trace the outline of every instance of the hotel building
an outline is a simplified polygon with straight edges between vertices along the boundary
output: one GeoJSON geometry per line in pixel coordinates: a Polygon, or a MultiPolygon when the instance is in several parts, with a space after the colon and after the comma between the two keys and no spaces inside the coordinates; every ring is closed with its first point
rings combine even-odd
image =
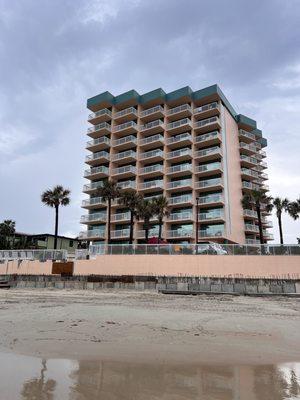
{"type": "MultiPolygon", "coordinates": [[[[197,91],[192,91],[190,87],[185,87],[166,94],[161,88],[141,95],[134,90],[115,96],[107,91],[87,100],[87,108],[92,112],[88,117],[87,144],[86,169],[83,176],[89,181],[83,188],[83,192],[89,196],[81,205],[89,212],[81,217],[81,223],[87,225],[87,230],[81,233],[81,238],[97,243],[104,242],[106,237],[107,205],[95,192],[107,178],[115,180],[121,189],[134,188],[147,199],[163,194],[169,201],[170,216],[164,220],[162,237],[170,243],[195,243],[196,239],[197,211],[198,213],[198,241],[216,241],[224,243],[258,244],[259,234],[257,215],[254,209],[243,210],[241,202],[243,195],[260,188],[268,192],[265,155],[264,149],[267,144],[254,120],[236,113],[218,86],[214,85],[197,91]]],[[[127,243],[129,238],[129,210],[119,205],[116,200],[112,205],[111,232],[112,243],[127,243]]],[[[135,242],[142,242],[145,238],[142,221],[135,222],[134,234],[135,242]]],[[[267,228],[271,226],[264,211],[263,218],[265,242],[273,239],[267,228]]],[[[157,236],[158,230],[157,220],[152,219],[149,237],[157,236]]]]}

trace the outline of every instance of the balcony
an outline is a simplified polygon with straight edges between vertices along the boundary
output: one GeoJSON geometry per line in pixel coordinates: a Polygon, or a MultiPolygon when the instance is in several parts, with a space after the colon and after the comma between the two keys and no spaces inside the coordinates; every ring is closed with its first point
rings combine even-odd
{"type": "Polygon", "coordinates": [[[191,134],[187,133],[183,133],[169,138],[166,140],[166,144],[171,147],[175,147],[179,145],[181,146],[183,145],[187,145],[192,144],[192,138],[191,134]]]}
{"type": "Polygon", "coordinates": [[[166,129],[168,131],[173,134],[173,133],[182,132],[187,129],[191,129],[192,127],[192,123],[190,119],[189,118],[185,118],[178,121],[172,122],[167,124],[166,129]]]}
{"type": "Polygon", "coordinates": [[[202,238],[220,238],[224,237],[224,230],[222,229],[207,229],[203,230],[199,230],[199,237],[202,238]]]}
{"type": "Polygon", "coordinates": [[[164,123],[160,120],[154,120],[156,121],[149,122],[143,125],[141,125],[140,129],[142,133],[147,135],[150,134],[154,134],[163,131],[165,127],[164,123]]]}
{"type": "Polygon", "coordinates": [[[130,230],[129,228],[127,229],[115,230],[111,231],[111,238],[114,239],[129,238],[130,234],[130,230]]]}
{"type": "Polygon", "coordinates": [[[221,147],[216,146],[203,150],[196,151],[194,154],[194,158],[200,158],[202,159],[198,161],[208,161],[220,158],[222,155],[221,147]]]}
{"type": "Polygon", "coordinates": [[[259,176],[260,176],[262,180],[268,180],[268,174],[264,173],[260,173],[259,176]]]}
{"type": "Polygon", "coordinates": [[[177,175],[175,176],[185,175],[188,173],[186,172],[191,172],[192,168],[192,164],[188,163],[189,164],[185,163],[186,164],[177,165],[170,167],[166,169],[166,174],[169,175],[177,175]]]}
{"type": "Polygon", "coordinates": [[[153,119],[157,119],[165,117],[164,116],[164,108],[161,106],[159,105],[142,111],[140,113],[140,118],[146,121],[153,119]]]}
{"type": "Polygon", "coordinates": [[[223,222],[225,219],[224,215],[224,211],[221,209],[217,210],[215,210],[204,212],[198,213],[198,216],[200,223],[203,222],[209,223],[212,222],[223,222]]]}
{"type": "Polygon", "coordinates": [[[94,139],[98,138],[99,137],[107,135],[111,133],[111,125],[106,122],[104,122],[97,125],[90,127],[87,131],[87,135],[94,139]]]}
{"type": "Polygon", "coordinates": [[[218,205],[222,205],[224,204],[224,200],[222,194],[214,194],[210,195],[199,197],[199,205],[202,206],[218,205]]]}
{"type": "Polygon", "coordinates": [[[105,230],[101,229],[95,229],[93,230],[87,230],[89,231],[80,232],[79,237],[80,239],[87,240],[92,240],[105,239],[105,230]]]}
{"type": "Polygon", "coordinates": [[[100,206],[104,206],[106,205],[106,201],[105,201],[100,197],[92,197],[94,198],[87,199],[82,201],[82,208],[89,209],[97,208],[100,206]]]}
{"type": "Polygon", "coordinates": [[[239,138],[245,143],[250,143],[256,140],[256,138],[255,134],[248,132],[242,129],[240,129],[239,132],[239,138]]]}
{"type": "Polygon", "coordinates": [[[105,136],[89,141],[88,141],[86,145],[86,149],[87,149],[94,152],[95,151],[103,150],[104,149],[110,146],[110,139],[105,136]]]}
{"type": "Polygon", "coordinates": [[[263,236],[265,240],[274,240],[274,235],[264,230],[263,232],[263,236]]]}
{"type": "Polygon", "coordinates": [[[208,130],[216,130],[221,128],[221,124],[219,118],[215,116],[210,118],[198,121],[194,123],[194,128],[195,132],[204,132],[208,130]]]}
{"type": "Polygon", "coordinates": [[[118,122],[118,123],[127,121],[131,119],[137,118],[137,113],[138,115],[136,108],[132,107],[130,107],[114,113],[113,117],[116,122],[118,122]]]}
{"type": "MultiPolygon", "coordinates": [[[[158,229],[150,229],[148,234],[149,238],[154,237],[158,237],[159,233],[158,229]]],[[[145,239],[145,230],[138,230],[137,233],[137,238],[141,239],[145,239]]]]}
{"type": "Polygon", "coordinates": [[[241,154],[240,157],[241,164],[242,166],[252,168],[257,166],[258,165],[258,161],[255,157],[247,156],[248,155],[241,154]]]}
{"type": "Polygon", "coordinates": [[[257,212],[253,210],[249,209],[244,209],[243,212],[243,216],[246,218],[257,219],[258,215],[257,217],[257,212]]]}
{"type": "Polygon", "coordinates": [[[160,161],[164,159],[164,152],[161,150],[159,149],[155,149],[157,150],[148,151],[140,154],[140,161],[146,161],[144,160],[150,161],[150,160],[154,162],[155,161],[160,161]]]}
{"type": "Polygon", "coordinates": [[[113,176],[117,176],[121,178],[126,177],[134,176],[136,173],[136,167],[131,165],[126,165],[128,166],[125,166],[113,169],[111,175],[113,176]]]}
{"type": "Polygon", "coordinates": [[[175,229],[177,230],[170,230],[166,232],[167,239],[168,238],[172,239],[179,238],[192,238],[193,236],[193,230],[179,229],[175,229]]]}
{"type": "Polygon", "coordinates": [[[192,179],[182,179],[184,180],[179,180],[167,183],[167,190],[177,191],[181,191],[187,189],[192,189],[192,179]]]}
{"type": "Polygon", "coordinates": [[[86,156],[85,162],[90,165],[96,165],[100,163],[104,163],[109,161],[110,157],[109,153],[105,151],[100,151],[86,156]]]}
{"type": "Polygon", "coordinates": [[[177,120],[177,119],[191,116],[192,114],[192,110],[189,104],[185,104],[169,109],[167,112],[168,120],[171,121],[177,120]]]}
{"type": "Polygon", "coordinates": [[[89,114],[88,119],[89,122],[93,124],[98,124],[102,122],[105,122],[111,119],[112,115],[111,111],[106,108],[93,113],[89,114]]]}
{"type": "Polygon", "coordinates": [[[187,212],[183,212],[171,213],[168,218],[170,222],[179,221],[193,221],[193,212],[191,211],[185,211],[187,212]]]}
{"type": "Polygon", "coordinates": [[[242,189],[246,191],[251,191],[255,190],[256,191],[260,190],[260,186],[256,184],[249,182],[243,181],[242,184],[242,189]]]}
{"type": "Polygon", "coordinates": [[[259,176],[258,172],[247,168],[241,168],[241,174],[242,178],[252,180],[258,179],[259,177],[259,176]]]}
{"type": "Polygon", "coordinates": [[[85,170],[84,175],[85,178],[91,179],[95,179],[107,177],[109,176],[109,168],[105,166],[97,166],[99,167],[95,167],[85,170]]]}
{"type": "Polygon", "coordinates": [[[138,126],[135,122],[131,121],[124,123],[113,127],[113,132],[119,135],[125,135],[133,133],[136,133],[138,130],[138,126]]]}
{"type": "Polygon", "coordinates": [[[259,233],[259,227],[257,225],[251,224],[245,224],[245,232],[250,233],[259,233]]]}
{"type": "Polygon", "coordinates": [[[260,245],[260,241],[256,239],[254,239],[246,238],[246,244],[251,245],[260,245]]]}
{"type": "Polygon", "coordinates": [[[87,184],[83,186],[83,191],[84,193],[88,193],[93,192],[102,187],[103,187],[103,182],[92,182],[89,184],[87,184]]]}
{"type": "Polygon", "coordinates": [[[221,142],[221,136],[220,132],[216,131],[212,131],[214,132],[208,132],[210,133],[200,135],[195,138],[195,143],[197,147],[206,147],[212,145],[220,144],[221,142]]]}
{"type": "Polygon", "coordinates": [[[193,112],[195,119],[205,118],[213,116],[220,113],[219,105],[217,102],[213,102],[196,108],[193,111],[193,112]]]}
{"type": "Polygon", "coordinates": [[[186,204],[193,204],[193,199],[191,194],[186,194],[188,195],[182,195],[174,197],[169,198],[168,200],[168,204],[173,207],[178,206],[180,206],[186,204]]]}
{"type": "Polygon", "coordinates": [[[115,223],[123,222],[128,221],[130,221],[130,212],[126,212],[124,213],[117,213],[111,216],[111,221],[115,223]]]}
{"type": "Polygon", "coordinates": [[[164,183],[163,185],[163,180],[154,180],[152,181],[144,182],[139,185],[139,191],[148,192],[154,191],[152,190],[154,189],[162,189],[163,191],[164,183]]]}
{"type": "Polygon", "coordinates": [[[215,163],[211,163],[202,165],[198,165],[195,169],[195,174],[201,174],[201,176],[208,176],[214,174],[221,173],[222,171],[222,163],[220,162],[213,162],[215,163]]]}
{"type": "Polygon", "coordinates": [[[123,189],[136,189],[136,182],[134,181],[128,180],[130,181],[118,182],[117,184],[118,188],[123,189]]]}
{"type": "Polygon", "coordinates": [[[262,219],[262,223],[264,226],[264,228],[273,228],[273,224],[272,221],[268,220],[267,218],[263,217],[262,219]]]}
{"type": "Polygon", "coordinates": [[[90,214],[81,216],[80,223],[85,224],[96,224],[100,222],[106,222],[106,217],[107,219],[106,212],[100,212],[98,213],[90,214]]]}
{"type": "Polygon", "coordinates": [[[164,144],[164,136],[160,134],[155,134],[155,135],[144,138],[139,140],[139,146],[145,150],[145,149],[150,148],[154,146],[159,146],[164,144]]]}
{"type": "Polygon", "coordinates": [[[192,150],[188,148],[182,148],[184,149],[175,150],[170,152],[166,154],[166,158],[167,160],[178,161],[190,160],[192,157],[192,150]]]}
{"type": "Polygon", "coordinates": [[[223,182],[221,178],[213,178],[215,179],[211,179],[199,181],[196,183],[195,188],[199,190],[200,191],[214,190],[218,190],[222,189],[223,185],[223,182]]]}
{"type": "Polygon", "coordinates": [[[242,142],[240,142],[240,152],[247,155],[253,155],[257,153],[257,150],[255,145],[253,144],[249,144],[242,142]]]}
{"type": "Polygon", "coordinates": [[[129,150],[115,154],[112,155],[111,160],[116,163],[125,161],[126,162],[131,162],[136,160],[136,152],[132,150],[129,150]]]}
{"type": "Polygon", "coordinates": [[[123,150],[130,148],[136,145],[137,140],[135,136],[131,135],[121,138],[112,141],[112,146],[114,149],[123,150]]]}
{"type": "Polygon", "coordinates": [[[163,165],[157,164],[156,165],[148,166],[144,167],[139,169],[139,175],[160,176],[163,172],[163,165]]]}

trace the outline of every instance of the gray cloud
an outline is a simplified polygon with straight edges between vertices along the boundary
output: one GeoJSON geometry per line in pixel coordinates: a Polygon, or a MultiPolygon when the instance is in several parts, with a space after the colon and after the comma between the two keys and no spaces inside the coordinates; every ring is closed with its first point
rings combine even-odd
{"type": "MultiPolygon", "coordinates": [[[[0,71],[1,81],[0,104],[0,175],[2,191],[1,202],[1,217],[17,219],[17,229],[36,232],[52,230],[53,220],[52,212],[40,204],[39,196],[42,190],[56,183],[61,183],[71,188],[73,195],[73,204],[62,212],[62,233],[69,232],[77,233],[79,228],[81,189],[83,182],[85,132],[87,127],[85,104],[86,99],[107,89],[115,94],[134,88],[142,93],[160,86],[169,91],[188,84],[195,90],[217,82],[238,110],[256,119],[269,141],[270,184],[273,194],[286,195],[292,198],[300,194],[299,170],[300,60],[300,30],[299,26],[300,6],[299,1],[259,0],[247,1],[151,0],[138,1],[80,0],[70,1],[50,0],[34,1],[0,0],[0,71]]],[[[287,218],[285,222],[290,235],[288,241],[294,241],[296,234],[300,235],[299,224],[287,218]]]]}

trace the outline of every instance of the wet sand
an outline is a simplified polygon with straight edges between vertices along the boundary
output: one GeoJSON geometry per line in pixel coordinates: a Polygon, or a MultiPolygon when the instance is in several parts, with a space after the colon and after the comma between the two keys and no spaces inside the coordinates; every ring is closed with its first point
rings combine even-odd
{"type": "Polygon", "coordinates": [[[269,299],[242,297],[218,296],[171,296],[148,292],[98,291],[26,290],[0,291],[0,350],[44,358],[63,358],[81,360],[94,360],[143,363],[194,364],[275,364],[296,361],[300,361],[300,301],[296,299],[276,298],[269,299]]]}

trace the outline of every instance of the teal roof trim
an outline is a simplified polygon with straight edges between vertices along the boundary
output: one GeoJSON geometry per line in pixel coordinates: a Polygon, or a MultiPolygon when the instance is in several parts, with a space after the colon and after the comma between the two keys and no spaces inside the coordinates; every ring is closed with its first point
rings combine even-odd
{"type": "Polygon", "coordinates": [[[107,91],[88,99],[87,102],[87,108],[98,104],[102,102],[108,102],[112,104],[113,104],[114,98],[114,96],[109,92],[107,91]]]}
{"type": "Polygon", "coordinates": [[[262,137],[262,138],[259,139],[259,141],[264,149],[265,146],[266,148],[267,146],[267,139],[262,137]]]}
{"type": "Polygon", "coordinates": [[[254,134],[255,134],[257,138],[262,138],[262,131],[258,129],[254,129],[254,130],[250,132],[254,134]]]}
{"type": "Polygon", "coordinates": [[[169,93],[166,96],[166,101],[168,102],[173,101],[179,99],[183,97],[188,97],[192,98],[193,93],[192,89],[188,86],[182,88],[169,93]]]}
{"type": "Polygon", "coordinates": [[[132,100],[136,100],[138,103],[140,95],[135,90],[131,90],[127,92],[126,92],[115,97],[114,98],[114,104],[120,104],[124,102],[132,100]]]}
{"type": "Polygon", "coordinates": [[[162,88],[159,88],[144,94],[140,96],[139,101],[142,104],[144,104],[157,99],[162,99],[162,101],[165,101],[166,95],[162,88]]]}
{"type": "Polygon", "coordinates": [[[255,129],[257,128],[256,121],[244,115],[240,114],[236,117],[237,122],[240,123],[247,125],[255,129]]]}

